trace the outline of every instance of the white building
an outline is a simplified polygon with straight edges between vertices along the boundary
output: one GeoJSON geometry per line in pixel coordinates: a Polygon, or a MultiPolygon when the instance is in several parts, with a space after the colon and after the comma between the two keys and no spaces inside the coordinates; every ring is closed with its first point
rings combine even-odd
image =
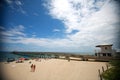
{"type": "Polygon", "coordinates": [[[100,50],[96,50],[95,52],[95,56],[101,57],[102,56],[110,57],[114,56],[115,52],[116,51],[112,49],[112,46],[114,45],[110,44],[108,45],[99,45],[95,46],[100,48],[100,50]]]}

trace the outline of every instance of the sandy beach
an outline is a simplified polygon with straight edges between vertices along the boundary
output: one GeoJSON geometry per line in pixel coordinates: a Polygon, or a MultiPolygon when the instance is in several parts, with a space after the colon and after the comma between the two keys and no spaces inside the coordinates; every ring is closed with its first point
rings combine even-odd
{"type": "Polygon", "coordinates": [[[72,61],[68,62],[67,60],[53,59],[46,60],[42,59],[41,62],[39,61],[32,60],[24,61],[24,63],[14,63],[16,62],[6,63],[4,62],[0,63],[2,71],[2,76],[3,74],[6,79],[4,80],[100,80],[99,77],[98,70],[99,68],[102,72],[102,65],[106,70],[106,63],[104,62],[96,62],[80,61],[72,61]],[[31,72],[31,68],[30,68],[31,64],[34,64],[36,65],[36,69],[35,72],[31,72]],[[33,62],[30,64],[29,61],[33,62]]]}

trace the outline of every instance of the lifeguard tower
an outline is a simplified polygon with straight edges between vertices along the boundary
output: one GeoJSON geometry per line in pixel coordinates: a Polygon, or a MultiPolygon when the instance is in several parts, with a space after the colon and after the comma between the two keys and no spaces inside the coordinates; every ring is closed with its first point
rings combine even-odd
{"type": "Polygon", "coordinates": [[[96,50],[95,52],[95,56],[101,57],[105,56],[103,57],[112,57],[113,56],[115,51],[112,49],[113,44],[108,44],[110,45],[99,45],[95,46],[100,48],[100,50],[96,50]]]}

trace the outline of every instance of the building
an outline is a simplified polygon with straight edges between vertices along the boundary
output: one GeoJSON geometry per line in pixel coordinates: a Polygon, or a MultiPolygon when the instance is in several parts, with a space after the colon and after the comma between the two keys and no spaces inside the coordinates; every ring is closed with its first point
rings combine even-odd
{"type": "Polygon", "coordinates": [[[110,57],[114,56],[115,52],[116,51],[112,49],[112,46],[114,45],[110,44],[108,45],[99,45],[95,46],[101,48],[99,50],[95,50],[95,56],[101,57],[105,56],[103,57],[110,57]]]}

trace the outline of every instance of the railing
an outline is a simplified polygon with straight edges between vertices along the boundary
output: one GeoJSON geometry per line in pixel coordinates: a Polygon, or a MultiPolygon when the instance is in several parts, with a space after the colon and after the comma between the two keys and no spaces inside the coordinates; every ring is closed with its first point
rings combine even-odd
{"type": "Polygon", "coordinates": [[[95,49],[95,53],[112,53],[116,51],[113,50],[108,51],[106,50],[107,51],[96,50],[95,49]]]}

